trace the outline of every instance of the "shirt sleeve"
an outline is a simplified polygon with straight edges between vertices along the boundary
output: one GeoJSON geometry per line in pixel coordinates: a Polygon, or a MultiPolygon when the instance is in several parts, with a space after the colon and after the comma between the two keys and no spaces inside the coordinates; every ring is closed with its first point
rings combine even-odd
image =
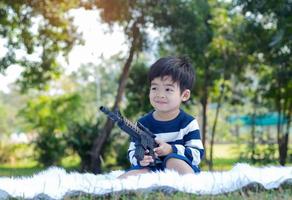
{"type": "Polygon", "coordinates": [[[199,165],[204,154],[204,150],[201,139],[198,123],[196,119],[193,119],[187,126],[184,130],[185,132],[183,138],[183,143],[185,144],[176,144],[172,145],[172,148],[173,152],[178,154],[179,155],[187,157],[192,163],[194,165],[199,165]]]}
{"type": "Polygon", "coordinates": [[[129,145],[128,152],[128,159],[131,164],[131,165],[135,166],[139,165],[137,160],[134,155],[136,147],[135,148],[135,144],[132,140],[129,145]]]}

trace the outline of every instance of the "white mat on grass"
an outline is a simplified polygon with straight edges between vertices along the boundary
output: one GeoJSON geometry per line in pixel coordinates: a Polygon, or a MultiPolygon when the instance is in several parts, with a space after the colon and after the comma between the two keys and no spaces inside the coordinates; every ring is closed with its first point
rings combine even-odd
{"type": "Polygon", "coordinates": [[[116,179],[124,171],[116,171],[106,174],[96,175],[89,173],[82,173],[72,172],[68,173],[62,168],[53,167],[29,177],[0,177],[0,199],[4,199],[10,197],[35,198],[40,196],[55,199],[61,199],[65,196],[81,193],[96,195],[101,195],[118,192],[135,191],[135,190],[144,191],[162,190],[175,191],[179,191],[203,195],[206,194],[217,194],[231,192],[242,188],[250,184],[257,183],[261,185],[266,189],[278,188],[283,183],[292,184],[292,167],[280,167],[276,166],[258,167],[253,167],[247,164],[236,164],[230,171],[214,172],[210,172],[204,171],[198,174],[192,174],[181,176],[173,171],[169,171],[145,174],[138,176],[133,176],[126,179],[116,179]]]}

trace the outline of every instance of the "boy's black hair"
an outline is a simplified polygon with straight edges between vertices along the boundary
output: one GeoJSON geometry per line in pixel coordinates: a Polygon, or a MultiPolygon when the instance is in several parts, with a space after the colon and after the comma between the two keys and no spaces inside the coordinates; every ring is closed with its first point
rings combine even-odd
{"type": "Polygon", "coordinates": [[[169,56],[171,57],[166,57],[158,59],[150,68],[149,72],[148,73],[148,79],[150,83],[154,79],[158,77],[162,78],[166,76],[170,76],[174,82],[178,83],[181,92],[182,92],[186,89],[187,89],[191,90],[192,88],[195,77],[194,69],[193,68],[187,57],[179,57],[169,56]]]}

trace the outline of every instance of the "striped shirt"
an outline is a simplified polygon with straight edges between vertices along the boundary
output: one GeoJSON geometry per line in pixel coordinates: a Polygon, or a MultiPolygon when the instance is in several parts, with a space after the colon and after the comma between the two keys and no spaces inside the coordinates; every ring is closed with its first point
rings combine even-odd
{"type": "MultiPolygon", "coordinates": [[[[172,146],[173,153],[186,157],[194,166],[198,166],[204,154],[204,149],[202,144],[201,139],[199,128],[197,120],[182,110],[181,109],[179,115],[175,119],[168,121],[158,121],[154,119],[153,114],[154,110],[150,112],[138,120],[141,124],[147,128],[156,135],[156,138],[160,139],[166,142],[172,146]]],[[[131,141],[128,150],[128,157],[130,162],[133,166],[137,166],[138,164],[137,160],[134,156],[135,148],[135,143],[131,141]]],[[[157,164],[162,161],[157,157],[157,164]]]]}

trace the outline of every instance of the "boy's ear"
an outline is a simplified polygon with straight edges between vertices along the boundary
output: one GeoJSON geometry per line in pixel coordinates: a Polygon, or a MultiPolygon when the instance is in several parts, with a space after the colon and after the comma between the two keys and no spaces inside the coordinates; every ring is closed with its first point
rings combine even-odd
{"type": "Polygon", "coordinates": [[[190,97],[190,91],[191,90],[188,89],[184,90],[181,96],[182,96],[182,100],[183,102],[187,101],[190,97]]]}

